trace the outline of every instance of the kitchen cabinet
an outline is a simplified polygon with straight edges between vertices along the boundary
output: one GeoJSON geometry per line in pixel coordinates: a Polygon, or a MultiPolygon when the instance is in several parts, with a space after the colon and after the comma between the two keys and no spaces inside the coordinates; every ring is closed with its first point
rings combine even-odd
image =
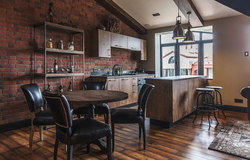
{"type": "Polygon", "coordinates": [[[134,51],[140,51],[141,49],[141,39],[136,38],[132,37],[128,37],[128,49],[134,51]]]}
{"type": "Polygon", "coordinates": [[[111,47],[126,49],[128,49],[128,36],[123,35],[115,33],[110,33],[111,35],[111,47]]]}
{"type": "Polygon", "coordinates": [[[121,106],[126,105],[132,103],[132,84],[131,86],[132,82],[132,78],[120,78],[120,90],[124,92],[128,93],[128,98],[126,100],[120,101],[120,104],[121,106]]]}
{"type": "Polygon", "coordinates": [[[97,57],[110,58],[111,56],[111,43],[110,32],[98,29],[98,30],[93,31],[91,38],[91,56],[93,57],[97,57]]]}
{"type": "MultiPolygon", "coordinates": [[[[107,80],[107,90],[121,91],[120,90],[120,80],[117,78],[112,78],[112,79],[110,78],[108,79],[107,80]]],[[[108,104],[110,108],[114,108],[118,106],[120,106],[120,102],[111,102],[113,103],[108,103],[108,104]]]]}
{"type": "Polygon", "coordinates": [[[147,59],[147,41],[145,40],[141,40],[141,55],[140,53],[141,57],[140,55],[140,60],[146,61],[147,59]]]}
{"type": "Polygon", "coordinates": [[[111,90],[120,91],[128,93],[128,99],[122,101],[109,103],[108,104],[110,108],[114,108],[127,105],[130,104],[137,103],[138,101],[138,78],[154,78],[154,75],[150,75],[136,76],[130,75],[128,76],[120,76],[122,77],[116,76],[106,76],[108,77],[100,76],[94,76],[90,77],[89,81],[106,81],[107,83],[107,90],[111,90]]]}

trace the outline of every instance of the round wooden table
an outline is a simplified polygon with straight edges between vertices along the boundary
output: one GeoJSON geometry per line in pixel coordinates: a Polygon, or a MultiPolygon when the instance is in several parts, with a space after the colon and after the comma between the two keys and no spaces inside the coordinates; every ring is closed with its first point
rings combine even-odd
{"type": "MultiPolygon", "coordinates": [[[[68,92],[63,92],[63,95],[67,98],[68,102],[72,105],[77,104],[87,104],[88,106],[88,116],[94,118],[94,114],[95,104],[106,103],[114,102],[123,100],[128,98],[128,94],[124,92],[119,91],[101,90],[77,90],[75,91],[70,91],[72,92],[66,91],[68,92]]],[[[106,152],[107,150],[106,146],[101,139],[94,141],[93,143],[99,146],[101,150],[106,152]]],[[[77,150],[79,149],[75,149],[73,150],[77,150]]]]}

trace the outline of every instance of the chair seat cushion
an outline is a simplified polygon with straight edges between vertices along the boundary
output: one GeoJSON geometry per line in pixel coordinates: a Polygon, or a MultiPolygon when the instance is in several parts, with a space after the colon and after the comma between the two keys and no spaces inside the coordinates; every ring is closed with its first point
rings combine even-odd
{"type": "Polygon", "coordinates": [[[46,111],[42,111],[35,114],[35,119],[34,117],[33,124],[36,125],[53,125],[55,124],[53,118],[52,114],[50,110],[44,110],[46,111]]]}
{"type": "MultiPolygon", "coordinates": [[[[95,114],[109,114],[109,107],[106,103],[102,103],[100,104],[96,104],[95,107],[95,111],[94,109],[95,114]]],[[[86,106],[82,106],[76,109],[75,108],[73,113],[76,114],[88,114],[88,107],[86,106]]]]}
{"type": "MultiPolygon", "coordinates": [[[[71,138],[71,143],[72,145],[76,144],[92,142],[93,141],[101,138],[106,136],[110,136],[112,134],[111,129],[112,128],[108,125],[95,120],[93,118],[87,117],[88,118],[84,118],[78,119],[73,121],[72,131],[71,138]]],[[[57,130],[57,135],[59,139],[62,143],[66,143],[67,136],[67,132],[64,131],[60,129],[57,130]]]]}
{"type": "Polygon", "coordinates": [[[121,108],[117,108],[119,109],[113,109],[111,113],[111,119],[112,123],[136,123],[143,122],[143,117],[140,112],[139,114],[137,109],[121,108]]]}

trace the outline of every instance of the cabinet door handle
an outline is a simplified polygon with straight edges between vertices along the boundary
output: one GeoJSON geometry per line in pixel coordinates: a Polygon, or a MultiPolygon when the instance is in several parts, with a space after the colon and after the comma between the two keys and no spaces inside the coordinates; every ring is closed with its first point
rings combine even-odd
{"type": "Polygon", "coordinates": [[[128,79],[121,79],[124,80],[130,80],[128,79]]]}
{"type": "Polygon", "coordinates": [[[115,79],[109,79],[111,80],[107,80],[110,81],[118,81],[115,79]]]}

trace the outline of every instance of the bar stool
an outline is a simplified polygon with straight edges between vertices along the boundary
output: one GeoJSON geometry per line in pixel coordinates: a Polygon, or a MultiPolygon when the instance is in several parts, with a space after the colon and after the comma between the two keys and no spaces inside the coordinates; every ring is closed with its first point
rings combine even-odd
{"type": "MultiPolygon", "coordinates": [[[[222,112],[224,116],[225,119],[226,117],[222,108],[225,104],[222,103],[222,98],[221,94],[219,90],[222,90],[222,87],[218,86],[206,86],[206,88],[214,89],[216,91],[212,93],[214,94],[213,95],[215,99],[215,105],[214,103],[215,108],[217,108],[222,111],[222,112]],[[218,95],[219,93],[219,97],[218,99],[218,95]]],[[[218,114],[219,116],[219,112],[218,110],[218,114]]]]}
{"type": "Polygon", "coordinates": [[[196,88],[196,92],[202,92],[198,94],[197,99],[197,105],[194,107],[196,114],[194,119],[193,122],[194,123],[196,119],[198,114],[202,116],[202,119],[204,115],[207,115],[208,117],[209,125],[210,127],[210,115],[213,114],[217,122],[218,125],[219,123],[216,116],[215,112],[218,112],[218,110],[214,105],[214,96],[210,93],[214,93],[215,91],[215,89],[209,88],[196,88]],[[199,100],[200,96],[201,96],[203,95],[204,100],[200,106],[199,100]]]}

